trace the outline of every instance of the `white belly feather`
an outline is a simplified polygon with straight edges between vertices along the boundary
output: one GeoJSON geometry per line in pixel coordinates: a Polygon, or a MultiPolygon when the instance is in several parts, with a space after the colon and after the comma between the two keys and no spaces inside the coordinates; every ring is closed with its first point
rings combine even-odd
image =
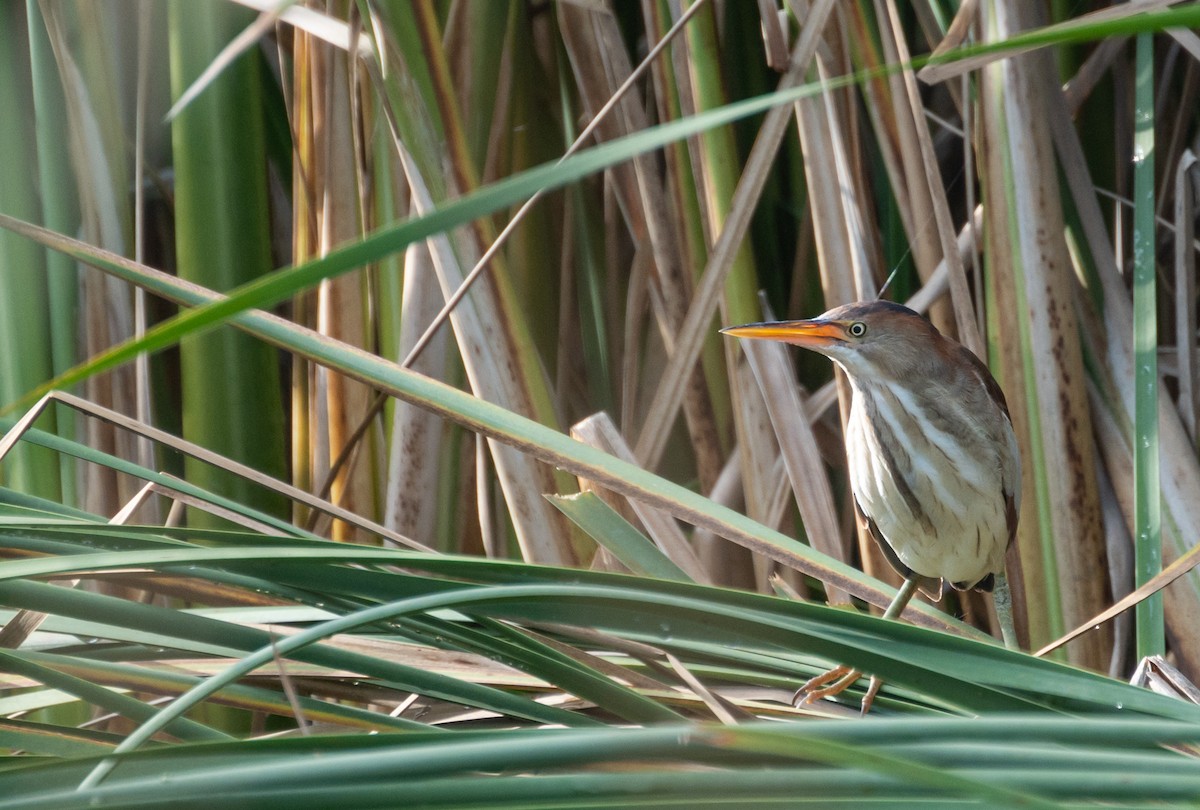
{"type": "Polygon", "coordinates": [[[872,519],[901,562],[919,575],[971,586],[991,573],[1002,571],[1009,537],[1006,496],[1012,485],[998,453],[984,458],[963,457],[952,451],[953,437],[944,428],[955,431],[980,430],[979,422],[961,407],[948,404],[941,410],[942,426],[932,424],[902,389],[872,392],[874,429],[861,415],[864,399],[856,391],[846,436],[851,488],[862,512],[872,519]],[[913,436],[926,436],[932,447],[913,447],[908,443],[913,436]]]}

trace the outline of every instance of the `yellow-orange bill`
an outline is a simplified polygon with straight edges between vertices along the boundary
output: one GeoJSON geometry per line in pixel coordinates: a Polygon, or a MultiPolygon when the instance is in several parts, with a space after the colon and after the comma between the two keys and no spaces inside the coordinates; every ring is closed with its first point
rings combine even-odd
{"type": "Polygon", "coordinates": [[[787,321],[755,323],[724,328],[720,330],[723,334],[735,337],[761,339],[772,339],[800,343],[817,342],[825,340],[843,339],[842,327],[835,322],[807,320],[787,321]]]}

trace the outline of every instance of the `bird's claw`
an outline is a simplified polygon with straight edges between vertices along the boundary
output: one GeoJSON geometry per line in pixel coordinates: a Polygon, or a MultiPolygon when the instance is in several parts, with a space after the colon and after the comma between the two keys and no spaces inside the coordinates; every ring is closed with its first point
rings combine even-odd
{"type": "MultiPolygon", "coordinates": [[[[841,665],[811,679],[802,685],[793,696],[792,702],[794,706],[810,705],[815,701],[842,693],[861,678],[862,672],[845,665],[841,665]]],[[[864,715],[868,713],[883,682],[877,677],[871,676],[869,687],[862,700],[860,712],[864,715]]]]}

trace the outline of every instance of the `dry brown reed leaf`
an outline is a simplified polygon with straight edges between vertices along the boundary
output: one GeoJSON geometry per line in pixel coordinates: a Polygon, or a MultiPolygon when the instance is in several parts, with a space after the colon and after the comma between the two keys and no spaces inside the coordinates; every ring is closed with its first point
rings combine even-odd
{"type": "MultiPolygon", "coordinates": [[[[844,110],[830,92],[798,101],[794,106],[801,147],[805,157],[804,166],[810,213],[813,220],[817,261],[826,308],[874,296],[876,288],[866,249],[867,239],[860,226],[866,217],[859,209],[864,199],[862,189],[853,185],[846,168],[850,161],[844,153],[846,146],[842,117],[855,114],[844,110]]],[[[857,534],[859,554],[864,570],[870,574],[895,584],[900,580],[865,529],[859,525],[857,534]]],[[[844,426],[850,402],[850,391],[843,373],[836,369],[835,378],[837,382],[842,421],[844,426]]],[[[817,71],[825,72],[823,62],[819,57],[817,71]]]]}
{"type": "MultiPolygon", "coordinates": [[[[454,332],[472,390],[485,399],[526,415],[534,413],[535,409],[518,375],[513,373],[514,338],[498,325],[508,323],[500,314],[501,309],[492,278],[482,276],[473,289],[474,294],[463,299],[450,317],[454,332]]],[[[531,562],[566,565],[578,562],[573,548],[562,540],[571,535],[554,509],[541,498],[541,493],[558,491],[551,470],[527,455],[513,448],[489,441],[492,458],[524,558],[531,562]]],[[[442,235],[429,240],[435,270],[444,295],[449,296],[464,281],[464,265],[473,264],[475,243],[470,239],[457,239],[453,246],[448,236],[442,235]]],[[[433,208],[433,200],[418,167],[401,144],[397,144],[416,211],[424,214],[433,208]]]]}
{"type": "MultiPolygon", "coordinates": [[[[635,500],[620,498],[602,487],[593,487],[590,482],[581,479],[581,488],[591,489],[635,526],[640,525],[660,550],[691,578],[698,583],[711,584],[712,578],[693,550],[687,538],[671,515],[635,500]]],[[[608,415],[602,412],[593,415],[575,424],[571,430],[571,436],[626,461],[633,462],[632,452],[608,415]]]]}
{"type": "Polygon", "coordinates": [[[1176,167],[1174,187],[1174,235],[1177,373],[1179,388],[1179,409],[1184,428],[1192,439],[1193,446],[1197,446],[1197,428],[1200,421],[1200,379],[1200,363],[1196,342],[1197,329],[1196,300],[1196,255],[1194,247],[1196,176],[1197,159],[1191,150],[1185,150],[1176,167]]]}
{"type": "MultiPolygon", "coordinates": [[[[905,143],[908,148],[901,151],[906,154],[914,145],[917,149],[910,158],[914,172],[910,189],[918,194],[917,200],[929,202],[916,208],[924,215],[918,218],[919,222],[933,221],[939,249],[928,256],[933,260],[924,265],[923,278],[931,273],[938,260],[947,261],[956,338],[978,356],[983,356],[983,345],[978,325],[975,321],[968,282],[956,246],[956,232],[953,226],[943,179],[934,150],[924,106],[913,72],[907,68],[894,75],[901,83],[893,99],[900,110],[897,114],[902,133],[910,125],[916,144],[905,143]]],[[[903,36],[895,0],[886,0],[887,13],[877,16],[888,21],[897,64],[908,65],[911,61],[911,56],[903,36]]],[[[889,40],[886,32],[884,38],[885,48],[889,40]]],[[[921,269],[920,255],[917,260],[921,269]]]]}
{"type": "MultiPolygon", "coordinates": [[[[1129,293],[1114,256],[1113,242],[1108,232],[1080,140],[1069,118],[1069,106],[1056,87],[1048,88],[1047,120],[1051,128],[1056,152],[1078,215],[1100,289],[1095,296],[1078,295],[1083,339],[1092,359],[1091,366],[1100,372],[1092,410],[1095,425],[1113,424],[1124,427],[1109,430],[1098,442],[1116,493],[1132,493],[1132,452],[1128,430],[1133,410],[1132,308],[1129,293]],[[1092,312],[1093,301],[1099,301],[1100,311],[1092,312]]],[[[1200,536],[1200,467],[1179,414],[1165,393],[1160,398],[1159,423],[1162,472],[1160,478],[1164,509],[1164,563],[1187,551],[1179,539],[1200,536]]],[[[1200,667],[1200,641],[1189,629],[1200,625],[1200,576],[1193,572],[1187,575],[1187,584],[1165,590],[1166,621],[1175,653],[1190,667],[1200,667]]],[[[1121,501],[1127,524],[1133,526],[1132,501],[1121,501]]]]}
{"type": "MultiPolygon", "coordinates": [[[[384,501],[384,525],[407,536],[426,538],[435,536],[438,515],[437,496],[442,465],[448,462],[443,420],[425,410],[398,400],[394,405],[384,501]]],[[[400,325],[397,347],[383,347],[385,353],[398,357],[406,356],[420,336],[424,325],[430,322],[440,308],[443,298],[437,283],[428,246],[424,244],[413,244],[405,251],[403,294],[399,303],[400,325]]],[[[428,349],[413,363],[413,370],[434,378],[444,379],[446,375],[447,336],[444,329],[431,339],[428,349]]]]}
{"type": "MultiPolygon", "coordinates": [[[[730,203],[730,214],[716,240],[703,273],[696,285],[694,295],[676,341],[676,351],[664,369],[636,441],[634,452],[640,463],[650,468],[656,467],[663,451],[669,428],[679,407],[683,381],[696,362],[705,334],[710,328],[725,278],[750,225],[750,216],[766,182],[780,144],[786,132],[790,111],[785,107],[777,107],[767,112],[730,203]]],[[[802,82],[835,0],[821,0],[814,6],[807,19],[803,33],[793,49],[792,66],[780,81],[778,90],[797,86],[802,82]]]]}
{"type": "MultiPolygon", "coordinates": [[[[665,179],[655,155],[643,154],[612,172],[636,251],[648,253],[651,284],[648,291],[658,335],[671,354],[679,350],[676,341],[691,295],[690,277],[682,261],[688,253],[684,237],[687,229],[678,220],[680,215],[665,187],[665,179]]],[[[558,6],[564,42],[587,109],[596,111],[622,87],[632,71],[615,17],[610,13],[590,13],[565,3],[558,6]]],[[[720,469],[721,443],[713,405],[701,365],[686,378],[683,404],[685,419],[702,487],[708,489],[720,469]]],[[[648,124],[637,89],[628,91],[615,111],[619,114],[608,116],[598,129],[603,141],[646,129],[648,124]]]]}
{"type": "MultiPolygon", "coordinates": [[[[303,85],[313,94],[304,108],[313,114],[297,124],[311,127],[312,162],[295,175],[308,181],[307,192],[314,201],[316,232],[307,240],[315,243],[317,257],[361,236],[370,226],[362,220],[360,158],[365,147],[355,129],[351,101],[357,92],[346,53],[323,42],[313,42],[305,66],[312,71],[312,80],[303,85]]],[[[310,423],[328,439],[323,449],[330,455],[317,467],[326,467],[347,445],[368,411],[371,393],[365,386],[324,370],[316,372],[316,395],[323,401],[310,400],[310,423]]],[[[363,275],[355,273],[322,282],[317,291],[317,330],[342,342],[365,348],[369,343],[363,275]]],[[[331,483],[331,499],[360,515],[374,512],[373,471],[361,464],[343,466],[331,483]]],[[[335,521],[332,532],[334,539],[364,541],[366,537],[356,537],[348,524],[335,521]]]]}
{"type": "MultiPolygon", "coordinates": [[[[847,557],[834,505],[833,497],[820,452],[801,397],[793,366],[786,346],[779,343],[750,341],[743,347],[763,395],[784,462],[786,472],[809,542],[813,547],[834,558],[845,562],[847,557]]],[[[848,601],[845,594],[832,590],[827,597],[832,602],[848,601]]]]}
{"type": "MultiPolygon", "coordinates": [[[[1053,546],[1063,622],[1073,625],[1100,611],[1108,601],[1104,545],[1094,468],[1092,431],[1074,300],[1075,286],[1066,246],[1048,111],[1056,85],[1047,89],[1044,77],[1052,76],[1040,53],[993,64],[984,71],[982,88],[984,165],[990,179],[984,213],[991,222],[993,264],[999,276],[997,287],[1005,304],[999,311],[1000,323],[1026,322],[1028,335],[1002,349],[1004,382],[1011,386],[1009,401],[1028,453],[1035,446],[1042,464],[1035,468],[1026,454],[1026,505],[1044,487],[1046,515],[1024,506],[1023,572],[1027,575],[1045,575],[1036,551],[1048,542],[1053,546]],[[1048,534],[1040,535],[1038,525],[1046,525],[1048,534]]],[[[1000,40],[1028,27],[1029,22],[1006,8],[994,7],[984,11],[983,25],[988,41],[1000,40]]],[[[1107,634],[1098,634],[1069,652],[1072,661],[1099,669],[1106,669],[1111,640],[1107,634]]],[[[1038,598],[1033,582],[1026,592],[1038,598]]]]}

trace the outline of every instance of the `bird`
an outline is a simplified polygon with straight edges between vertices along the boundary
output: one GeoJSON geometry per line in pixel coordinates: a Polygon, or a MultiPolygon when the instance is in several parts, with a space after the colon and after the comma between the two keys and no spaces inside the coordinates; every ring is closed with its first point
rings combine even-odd
{"type": "MultiPolygon", "coordinates": [[[[844,432],[850,487],[857,516],[904,582],[883,617],[896,619],[918,589],[937,601],[947,584],[956,589],[992,592],[1006,646],[1016,647],[1005,567],[1006,550],[1015,542],[1021,490],[1021,470],[1018,444],[1004,394],[986,365],[967,348],[940,333],[929,320],[903,305],[879,299],[838,306],[813,319],[754,323],[721,329],[730,337],[783,341],[827,356],[845,372],[852,393],[844,432]]],[[[844,691],[862,676],[860,671],[842,665],[803,684],[794,701],[806,703],[844,691]]],[[[869,710],[882,682],[874,676],[861,705],[864,715],[869,710]]]]}

